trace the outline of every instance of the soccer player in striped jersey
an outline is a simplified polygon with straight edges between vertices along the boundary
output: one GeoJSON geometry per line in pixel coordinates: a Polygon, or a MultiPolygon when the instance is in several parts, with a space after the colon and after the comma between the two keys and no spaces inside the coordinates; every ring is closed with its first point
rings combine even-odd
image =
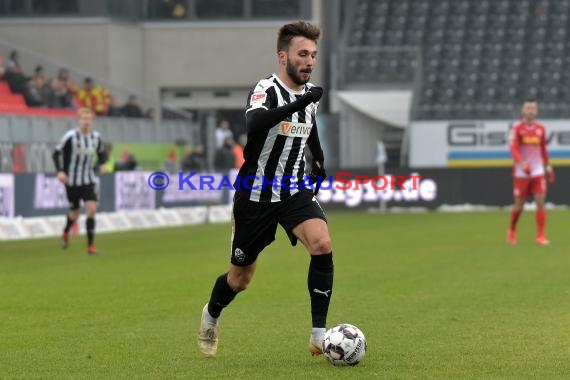
{"type": "Polygon", "coordinates": [[[101,173],[106,171],[104,164],[107,159],[102,141],[98,132],[91,130],[94,116],[93,111],[87,108],[80,108],[77,112],[78,127],[67,132],[56,146],[53,154],[53,158],[57,173],[57,178],[65,185],[70,207],[61,240],[62,247],[66,249],[69,244],[69,232],[72,225],[78,220],[80,212],[80,200],[83,200],[86,213],[87,249],[87,254],[98,254],[97,249],[94,244],[95,226],[95,216],[98,198],[95,189],[94,161],[93,157],[97,154],[97,164],[101,165],[101,173]]]}
{"type": "Polygon", "coordinates": [[[246,109],[247,142],[243,152],[245,160],[234,186],[236,190],[233,203],[231,261],[229,271],[218,277],[214,285],[209,302],[204,306],[198,337],[199,348],[206,356],[215,356],[217,350],[219,317],[223,309],[230,304],[237,294],[247,288],[255,272],[257,258],[263,249],[274,241],[278,224],[284,228],[293,246],[300,240],[310,255],[308,274],[308,288],[311,304],[312,329],[309,340],[309,352],[313,355],[321,355],[327,315],[333,287],[333,270],[332,247],[325,216],[305,176],[305,163],[304,150],[307,145],[314,157],[310,178],[326,177],[323,164],[324,158],[319,139],[316,122],[316,112],[323,90],[309,82],[317,58],[317,43],[320,33],[319,27],[300,21],[280,27],[277,40],[278,73],[260,80],[248,97],[246,109]]]}
{"type": "Polygon", "coordinates": [[[510,148],[514,163],[513,171],[514,183],[513,193],[514,197],[514,205],[511,212],[510,225],[507,234],[507,242],[515,245],[517,241],[516,230],[517,222],[523,210],[524,203],[529,196],[533,194],[536,205],[536,215],[535,219],[537,228],[536,240],[537,244],[546,245],[550,243],[545,234],[546,214],[545,210],[546,188],[546,178],[550,183],[554,183],[554,172],[549,163],[549,158],[546,143],[545,127],[535,121],[538,114],[538,102],[534,99],[526,99],[522,107],[522,120],[512,126],[510,133],[510,148]]]}

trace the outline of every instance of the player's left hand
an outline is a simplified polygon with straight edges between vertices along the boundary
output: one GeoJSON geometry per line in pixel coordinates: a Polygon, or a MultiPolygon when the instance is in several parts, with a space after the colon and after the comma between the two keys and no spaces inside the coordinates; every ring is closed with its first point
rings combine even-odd
{"type": "Polygon", "coordinates": [[[57,177],[60,182],[64,184],[67,184],[68,180],[68,178],[67,174],[63,171],[59,171],[57,174],[57,177]]]}
{"type": "Polygon", "coordinates": [[[553,169],[549,164],[546,169],[546,177],[549,183],[554,183],[555,179],[555,174],[553,169]]]}
{"type": "Polygon", "coordinates": [[[106,174],[110,172],[109,169],[108,165],[106,164],[104,164],[100,166],[100,173],[102,174],[106,174]]]}
{"type": "Polygon", "coordinates": [[[323,163],[319,161],[314,160],[312,165],[312,169],[309,175],[309,180],[310,178],[311,183],[315,184],[315,189],[314,194],[317,195],[321,185],[324,180],[325,180],[326,176],[326,172],[323,163]]]}

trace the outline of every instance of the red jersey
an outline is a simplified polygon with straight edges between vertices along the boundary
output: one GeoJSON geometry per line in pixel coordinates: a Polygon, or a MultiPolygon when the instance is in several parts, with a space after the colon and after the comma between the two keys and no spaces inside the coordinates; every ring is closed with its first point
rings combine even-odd
{"type": "Polygon", "coordinates": [[[524,178],[541,176],[545,174],[544,166],[548,164],[548,154],[546,146],[546,135],[544,126],[538,123],[527,124],[525,121],[520,121],[512,126],[510,133],[510,150],[514,161],[513,176],[519,178],[524,178]],[[522,167],[522,163],[528,163],[530,167],[531,172],[530,176],[525,173],[522,167]]]}

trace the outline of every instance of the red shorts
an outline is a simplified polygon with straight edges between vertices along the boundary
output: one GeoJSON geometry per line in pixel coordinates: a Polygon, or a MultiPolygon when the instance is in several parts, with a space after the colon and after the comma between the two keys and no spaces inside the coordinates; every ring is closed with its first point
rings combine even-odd
{"type": "Polygon", "coordinates": [[[513,192],[514,198],[521,199],[527,199],[531,195],[543,194],[546,193],[546,184],[545,175],[529,178],[514,178],[514,185],[513,192]]]}

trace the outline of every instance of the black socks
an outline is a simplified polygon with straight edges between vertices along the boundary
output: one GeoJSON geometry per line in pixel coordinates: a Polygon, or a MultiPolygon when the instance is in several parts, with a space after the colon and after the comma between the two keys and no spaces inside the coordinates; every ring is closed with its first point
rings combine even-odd
{"type": "Polygon", "coordinates": [[[316,255],[312,254],[308,274],[308,288],[311,300],[311,311],[313,327],[322,328],[326,327],[326,321],[330,299],[332,295],[333,279],[334,269],[332,257],[332,252],[328,254],[316,255]]]}
{"type": "Polygon", "coordinates": [[[229,285],[227,281],[228,272],[218,277],[212,291],[210,300],[208,304],[208,313],[214,318],[218,318],[220,315],[222,310],[231,303],[237,294],[229,285]]]}
{"type": "MultiPolygon", "coordinates": [[[[333,267],[332,253],[311,256],[311,259],[308,274],[308,288],[311,300],[311,311],[313,328],[325,328],[329,305],[332,294],[334,266],[333,267]]],[[[219,318],[222,310],[232,302],[237,294],[229,285],[227,281],[228,272],[218,277],[213,288],[208,305],[208,312],[212,318],[219,318]]]]}
{"type": "Polygon", "coordinates": [[[64,230],[67,234],[71,228],[71,227],[75,221],[70,219],[69,215],[67,215],[67,220],[66,225],[64,229],[64,230]]]}
{"type": "Polygon", "coordinates": [[[89,218],[89,216],[86,220],[86,229],[88,241],[88,245],[92,245],[93,244],[95,229],[95,219],[93,218],[89,218]]]}

